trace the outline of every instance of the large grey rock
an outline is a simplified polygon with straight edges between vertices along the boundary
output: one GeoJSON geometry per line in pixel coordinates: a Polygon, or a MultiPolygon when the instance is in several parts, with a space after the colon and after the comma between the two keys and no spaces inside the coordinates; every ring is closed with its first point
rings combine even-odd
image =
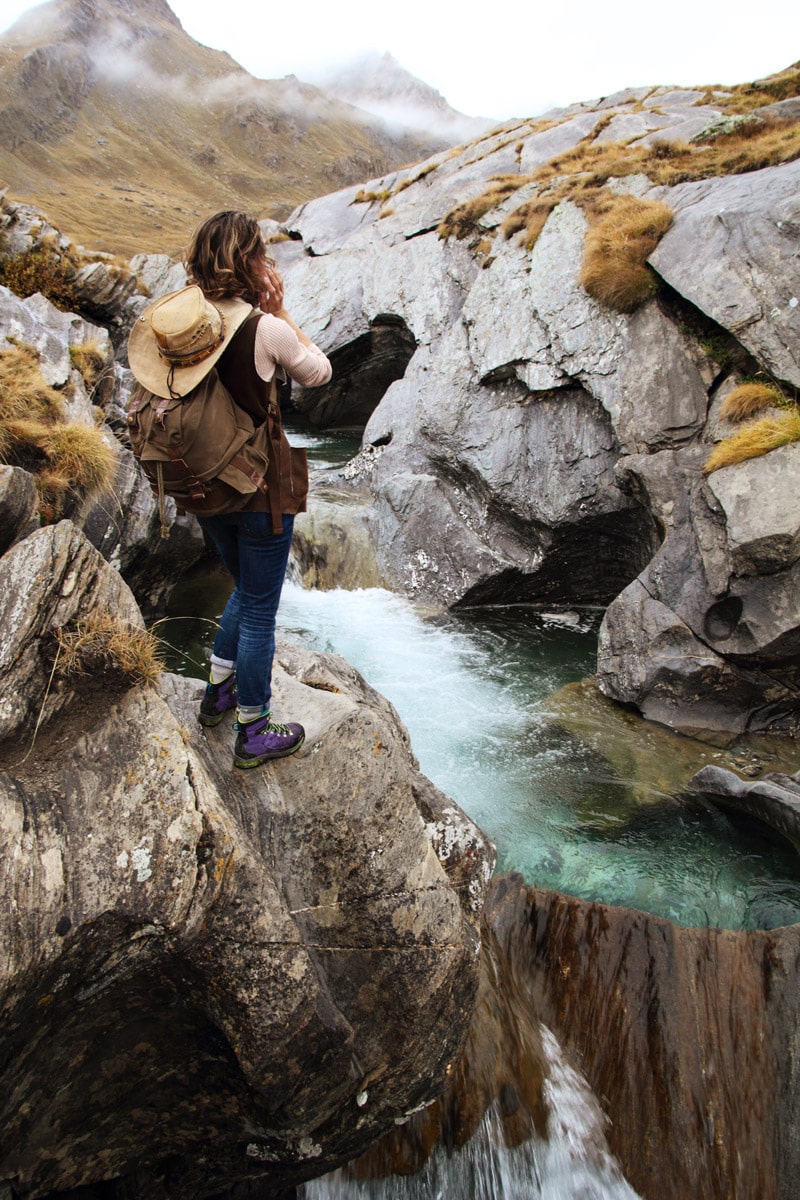
{"type": "MultiPolygon", "coordinates": [[[[726,469],[733,477],[716,483],[728,506],[719,503],[713,491],[714,474],[704,483],[700,468],[707,449],[701,445],[686,450],[628,459],[622,474],[627,488],[644,496],[666,532],[662,546],[640,576],[615,599],[605,614],[598,645],[598,685],[607,696],[636,706],[645,715],[682,732],[720,735],[760,730],[795,733],[800,729],[800,626],[796,596],[800,573],[795,541],[788,531],[783,504],[766,501],[757,507],[762,519],[754,534],[753,509],[743,511],[738,501],[758,459],[726,469]],[[754,560],[769,570],[764,574],[753,568],[754,560]]],[[[780,467],[779,495],[791,496],[800,484],[800,456],[782,455],[777,469],[763,463],[759,471],[766,483],[780,467]]]]}
{"type": "Polygon", "coordinates": [[[652,301],[630,316],[612,313],[590,298],[579,284],[587,220],[576,206],[565,202],[551,215],[531,255],[529,291],[537,317],[546,326],[557,365],[567,375],[578,379],[608,410],[621,448],[629,453],[687,442],[704,425],[708,401],[703,381],[685,336],[652,301]]]}
{"type": "Polygon", "coordinates": [[[100,353],[110,358],[110,340],[107,331],[74,313],[66,313],[57,308],[40,293],[22,300],[7,288],[0,285],[0,344],[12,345],[17,342],[23,342],[33,346],[39,352],[42,373],[47,383],[60,388],[70,381],[72,369],[69,348],[91,341],[97,346],[100,353]]]}
{"type": "Polygon", "coordinates": [[[132,594],[125,583],[70,521],[62,521],[58,525],[41,528],[14,546],[0,559],[0,672],[4,681],[0,704],[0,740],[20,736],[26,744],[33,736],[36,724],[63,709],[75,693],[71,682],[52,674],[57,651],[56,633],[60,628],[73,627],[93,609],[110,612],[123,627],[143,628],[142,618],[132,594]]]}
{"type": "Polygon", "coordinates": [[[478,922],[493,855],[479,831],[417,771],[404,731],[391,707],[341,660],[283,646],[275,674],[277,707],[306,725],[307,743],[297,756],[252,772],[232,772],[229,728],[203,733],[195,718],[202,684],[167,676],[158,689],[133,688],[110,707],[106,700],[50,725],[35,757],[0,779],[0,835],[3,845],[0,989],[3,1004],[0,1172],[23,1198],[95,1184],[153,1197],[210,1197],[240,1186],[271,1193],[349,1159],[440,1091],[466,1036],[477,984],[478,922]]]}
{"type": "Polygon", "coordinates": [[[800,495],[792,481],[800,482],[800,444],[795,443],[778,448],[765,455],[714,472],[709,476],[708,485],[721,506],[724,515],[727,541],[734,570],[739,576],[767,574],[789,568],[800,558],[800,495]]]}
{"type": "MultiPolygon", "coordinates": [[[[527,175],[541,163],[586,141],[633,135],[682,139],[721,118],[713,95],[684,89],[635,90],[547,115],[549,128],[517,122],[373,189],[393,193],[355,215],[349,194],[323,197],[304,207],[288,224],[297,237],[285,259],[289,306],[341,367],[340,383],[297,399],[316,424],[368,415],[361,452],[338,476],[341,487],[372,498],[358,519],[375,543],[379,573],[390,586],[435,605],[492,602],[609,600],[618,591],[600,638],[599,679],[607,694],[677,728],[719,734],[748,728],[795,729],[798,679],[797,513],[780,491],[793,449],[703,481],[707,444],[733,432],[719,411],[729,389],[756,368],[798,384],[800,277],[797,266],[799,164],[668,188],[654,188],[644,175],[610,182],[612,190],[665,201],[677,216],[650,261],[671,287],[627,316],[599,305],[580,285],[587,221],[581,208],[567,200],[554,208],[531,251],[499,232],[498,221],[536,191],[527,175]],[[473,240],[442,239],[433,231],[447,209],[481,195],[499,174],[521,186],[478,220],[473,240]],[[383,321],[393,322],[417,347],[375,380],[358,365],[383,321]]],[[[324,524],[319,524],[308,562],[325,563],[324,524]]],[[[331,560],[345,562],[334,546],[342,531],[331,523],[331,560]]]]}
{"type": "Polygon", "coordinates": [[[174,500],[168,497],[165,503],[167,538],[163,538],[157,502],[131,451],[120,447],[118,451],[116,476],[109,494],[96,498],[82,518],[81,525],[88,540],[123,577],[149,618],[162,612],[169,592],[186,570],[201,558],[206,551],[203,535],[195,518],[189,514],[178,515],[174,500]]]}
{"type": "Polygon", "coordinates": [[[89,262],[79,267],[75,276],[69,283],[75,297],[75,307],[97,320],[112,324],[121,324],[126,304],[137,288],[136,276],[116,264],[110,264],[101,260],[89,262]]]}
{"type": "Polygon", "coordinates": [[[165,254],[146,254],[142,253],[133,257],[130,262],[130,266],[137,279],[146,289],[146,298],[148,302],[170,292],[185,287],[187,280],[187,275],[183,264],[174,260],[165,254]]]}
{"type": "Polygon", "coordinates": [[[12,545],[34,531],[38,526],[38,498],[34,476],[18,467],[2,465],[0,469],[0,556],[12,545]]]}
{"type": "Polygon", "coordinates": [[[796,162],[739,175],[680,185],[657,192],[676,212],[674,221],[649,260],[668,283],[740,340],[778,378],[800,386],[800,261],[796,253],[800,215],[800,162],[796,162]]]}
{"type": "Polygon", "coordinates": [[[694,774],[690,782],[691,789],[704,795],[722,807],[745,813],[765,823],[785,837],[796,847],[800,847],[800,776],[791,777],[775,772],[768,772],[760,780],[742,779],[732,771],[710,764],[694,774]]]}

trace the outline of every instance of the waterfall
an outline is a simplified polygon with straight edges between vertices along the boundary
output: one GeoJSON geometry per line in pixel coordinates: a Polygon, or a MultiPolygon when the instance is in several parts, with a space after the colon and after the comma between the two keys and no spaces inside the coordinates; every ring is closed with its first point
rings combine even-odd
{"type": "Polygon", "coordinates": [[[550,1069],[543,1092],[549,1109],[544,1137],[535,1133],[518,1145],[509,1147],[499,1101],[486,1111],[476,1132],[463,1147],[449,1151],[439,1143],[421,1171],[413,1175],[391,1175],[383,1178],[358,1179],[345,1168],[308,1184],[298,1192],[304,1200],[638,1200],[638,1194],[628,1185],[607,1148],[603,1131],[604,1119],[597,1101],[583,1078],[567,1064],[555,1036],[544,1026],[540,1026],[541,1043],[550,1069]]]}

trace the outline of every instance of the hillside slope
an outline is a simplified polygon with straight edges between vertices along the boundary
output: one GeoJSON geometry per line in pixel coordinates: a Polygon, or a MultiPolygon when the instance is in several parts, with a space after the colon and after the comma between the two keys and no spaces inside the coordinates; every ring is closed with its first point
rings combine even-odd
{"type": "Polygon", "coordinates": [[[147,248],[176,252],[199,216],[222,207],[245,207],[260,216],[283,216],[302,200],[425,156],[442,146],[442,139],[396,131],[291,76],[277,81],[257,80],[224,53],[204,47],[187,35],[165,0],[54,0],[26,14],[0,41],[0,176],[16,198],[38,204],[53,222],[90,247],[128,253],[147,248]]]}

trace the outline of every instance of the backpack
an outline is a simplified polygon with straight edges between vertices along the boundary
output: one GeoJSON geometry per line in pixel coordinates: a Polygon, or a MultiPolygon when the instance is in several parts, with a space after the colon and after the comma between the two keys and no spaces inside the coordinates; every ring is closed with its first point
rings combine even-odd
{"type": "MultiPolygon", "coordinates": [[[[132,450],[158,500],[162,539],[169,536],[165,510],[165,496],[172,496],[181,511],[207,517],[238,510],[257,491],[267,493],[266,477],[268,462],[269,420],[256,426],[251,415],[238,405],[214,367],[185,395],[173,398],[160,397],[137,382],[127,405],[128,428],[132,450]]],[[[273,412],[276,402],[276,383],[272,381],[268,411],[273,412]]]]}

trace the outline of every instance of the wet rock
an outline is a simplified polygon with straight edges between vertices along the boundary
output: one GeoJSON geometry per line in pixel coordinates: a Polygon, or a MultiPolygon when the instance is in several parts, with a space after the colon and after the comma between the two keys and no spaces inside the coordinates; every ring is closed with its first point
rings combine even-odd
{"type": "Polygon", "coordinates": [[[329,495],[321,495],[312,489],[306,514],[298,514],[295,521],[290,573],[306,588],[326,590],[342,587],[350,589],[380,587],[385,584],[378,565],[375,547],[370,535],[366,499],[360,506],[349,493],[339,498],[329,495]]]}
{"type": "Polygon", "coordinates": [[[732,771],[710,764],[696,773],[690,781],[691,790],[702,794],[722,807],[745,813],[763,822],[793,843],[796,847],[800,847],[800,774],[791,777],[775,772],[768,773],[758,780],[744,780],[732,771]]]}
{"type": "Polygon", "coordinates": [[[70,725],[69,714],[49,725],[38,756],[3,776],[0,827],[4,848],[3,1007],[0,1172],[22,1197],[102,1184],[109,1193],[209,1198],[238,1186],[276,1191],[354,1157],[380,1133],[440,1092],[466,1034],[477,986],[478,922],[493,855],[479,831],[419,773],[394,710],[341,660],[284,645],[274,676],[278,712],[304,722],[308,738],[297,756],[253,772],[231,772],[231,733],[227,726],[204,733],[195,718],[202,684],[167,675],[158,689],[134,688],[70,725]]]}
{"type": "Polygon", "coordinates": [[[523,885],[511,886],[500,876],[488,905],[487,920],[519,983],[520,1023],[536,1020],[556,1035],[569,1062],[585,1076],[607,1115],[608,1146],[639,1196],[679,1200],[696,1193],[717,1200],[736,1195],[790,1199],[800,1158],[797,1130],[796,1068],[786,1046],[795,1046],[798,1009],[795,966],[800,945],[800,927],[744,932],[714,929],[682,929],[647,913],[595,904],[523,885]]]}

